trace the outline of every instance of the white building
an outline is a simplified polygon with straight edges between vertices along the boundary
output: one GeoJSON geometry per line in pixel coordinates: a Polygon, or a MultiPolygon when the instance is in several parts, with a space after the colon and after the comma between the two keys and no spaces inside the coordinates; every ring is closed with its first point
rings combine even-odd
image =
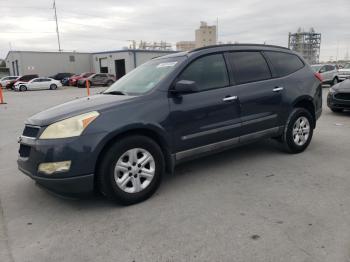
{"type": "Polygon", "coordinates": [[[70,72],[68,73],[78,74],[85,72],[106,73],[115,74],[119,78],[141,64],[153,58],[175,52],[173,51],[127,49],[125,50],[120,50],[92,53],[64,52],[50,52],[28,51],[10,51],[5,58],[6,66],[10,71],[10,75],[38,74],[40,76],[50,76],[59,73],[70,72]]]}
{"type": "Polygon", "coordinates": [[[209,25],[205,22],[201,22],[200,27],[200,28],[195,31],[195,38],[196,48],[212,45],[215,45],[217,42],[217,29],[215,25],[213,26],[207,26],[209,25]]]}
{"type": "Polygon", "coordinates": [[[109,73],[116,75],[117,79],[121,77],[133,69],[142,64],[154,58],[162,56],[170,53],[174,53],[174,51],[152,50],[128,49],[124,50],[120,50],[101,52],[92,54],[92,57],[94,72],[109,73]]]}
{"type": "Polygon", "coordinates": [[[66,52],[50,52],[28,51],[9,51],[5,59],[6,66],[10,71],[10,75],[15,75],[38,74],[41,76],[50,76],[62,72],[69,72],[73,73],[90,72],[92,69],[92,65],[91,60],[92,58],[90,53],[66,52]]]}

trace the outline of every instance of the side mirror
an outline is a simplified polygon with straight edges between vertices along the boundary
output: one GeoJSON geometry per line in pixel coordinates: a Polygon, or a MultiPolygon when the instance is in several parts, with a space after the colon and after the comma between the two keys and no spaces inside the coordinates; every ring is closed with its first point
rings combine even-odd
{"type": "Polygon", "coordinates": [[[172,91],[174,93],[193,93],[198,91],[198,89],[197,85],[195,81],[183,80],[179,80],[175,85],[172,91]]]}

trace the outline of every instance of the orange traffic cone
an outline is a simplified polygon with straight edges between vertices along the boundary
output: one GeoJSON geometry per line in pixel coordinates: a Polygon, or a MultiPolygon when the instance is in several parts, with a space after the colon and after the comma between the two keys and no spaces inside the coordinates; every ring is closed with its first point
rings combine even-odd
{"type": "Polygon", "coordinates": [[[2,86],[0,83],[0,104],[6,104],[4,101],[3,93],[2,86]]]}

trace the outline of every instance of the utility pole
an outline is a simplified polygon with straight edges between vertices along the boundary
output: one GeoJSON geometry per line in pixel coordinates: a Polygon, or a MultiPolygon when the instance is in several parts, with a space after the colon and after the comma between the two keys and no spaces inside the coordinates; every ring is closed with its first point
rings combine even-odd
{"type": "Polygon", "coordinates": [[[217,16],[216,27],[216,44],[220,43],[219,42],[219,19],[217,16]]]}
{"type": "Polygon", "coordinates": [[[56,23],[56,29],[58,44],[58,51],[60,52],[62,51],[60,41],[59,32],[58,21],[56,7],[55,0],[53,2],[54,15],[56,23]]]}

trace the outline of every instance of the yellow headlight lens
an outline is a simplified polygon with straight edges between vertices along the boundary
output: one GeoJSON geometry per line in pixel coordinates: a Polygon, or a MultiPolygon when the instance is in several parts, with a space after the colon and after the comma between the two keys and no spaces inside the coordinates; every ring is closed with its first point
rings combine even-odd
{"type": "Polygon", "coordinates": [[[81,134],[88,125],[100,115],[97,111],[87,113],[83,114],[66,119],[52,124],[47,127],[42,134],[41,133],[40,139],[51,139],[66,138],[71,137],[80,136],[81,134]]]}

